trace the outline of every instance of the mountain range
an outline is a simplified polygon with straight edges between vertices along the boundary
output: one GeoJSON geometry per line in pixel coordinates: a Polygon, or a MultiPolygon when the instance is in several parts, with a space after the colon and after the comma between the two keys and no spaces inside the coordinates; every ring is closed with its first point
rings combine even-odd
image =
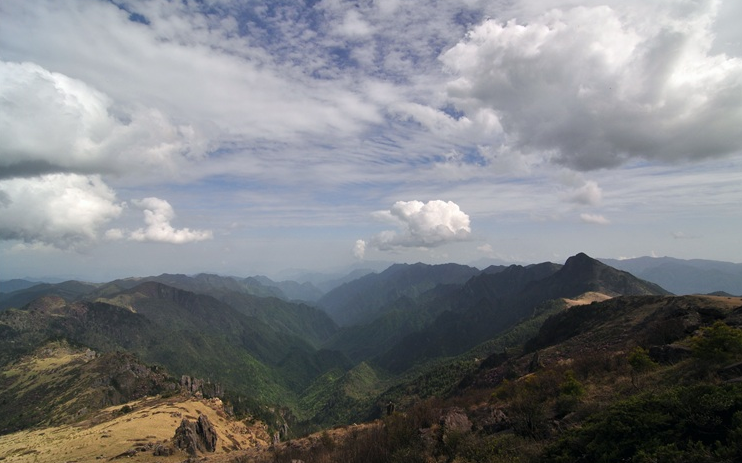
{"type": "MultiPolygon", "coordinates": [[[[95,284],[72,281],[55,284],[20,285],[0,296],[0,418],[1,433],[83,419],[104,407],[155,394],[171,394],[183,384],[174,378],[195,378],[214,387],[200,392],[221,397],[237,417],[260,417],[271,430],[289,426],[296,437],[312,430],[379,418],[382,404],[390,401],[411,406],[419,399],[484,381],[474,367],[494,369],[515,350],[530,354],[595,330],[618,312],[671,302],[671,293],[663,287],[580,253],[561,264],[493,265],[482,270],[462,265],[395,264],[377,273],[363,272],[324,291],[311,282],[275,282],[265,277],[237,278],[206,274],[191,276],[167,274],[95,284]],[[21,367],[47,351],[62,352],[62,358],[77,358],[90,351],[93,357],[37,376],[44,386],[36,392],[30,376],[14,373],[42,367],[21,367]],[[17,405],[35,400],[47,403],[28,414],[17,405]],[[123,382],[129,371],[139,371],[143,382],[123,382]],[[52,401],[49,394],[62,397],[85,396],[89,399],[52,401]],[[588,309],[568,308],[577,303],[588,309]]],[[[635,334],[636,343],[668,344],[689,334],[676,326],[677,314],[671,322],[649,321],[641,334],[635,334]]],[[[708,325],[723,312],[696,308],[697,317],[708,325]]],[[[603,345],[615,334],[601,334],[603,345]]]]}
{"type": "Polygon", "coordinates": [[[708,294],[718,292],[723,292],[735,295],[742,295],[742,264],[718,261],[698,259],[685,260],[668,257],[644,257],[625,259],[598,259],[615,268],[629,272],[641,278],[658,284],[675,294],[708,294]]]}

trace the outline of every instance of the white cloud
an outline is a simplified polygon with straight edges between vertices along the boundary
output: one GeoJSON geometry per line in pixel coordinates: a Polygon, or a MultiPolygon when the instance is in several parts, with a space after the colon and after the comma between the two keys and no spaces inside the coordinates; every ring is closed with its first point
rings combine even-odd
{"type": "Polygon", "coordinates": [[[400,247],[413,247],[432,248],[449,242],[467,240],[471,234],[470,220],[469,216],[461,210],[457,204],[451,201],[432,200],[426,203],[416,201],[398,201],[387,211],[379,211],[374,214],[377,218],[395,223],[399,227],[399,231],[384,231],[374,236],[369,244],[381,250],[388,250],[400,247]]]}
{"type": "Polygon", "coordinates": [[[491,244],[487,243],[477,247],[477,250],[487,255],[490,255],[494,253],[494,250],[491,244]]]}
{"type": "Polygon", "coordinates": [[[519,149],[541,151],[546,156],[573,168],[587,170],[620,165],[630,158],[642,158],[667,162],[694,160],[727,155],[742,150],[742,59],[710,54],[713,36],[710,30],[715,14],[715,2],[700,2],[683,10],[670,2],[642,8],[579,7],[566,10],[554,9],[525,23],[488,19],[470,31],[467,38],[443,54],[441,60],[455,76],[448,86],[448,97],[467,114],[490,108],[498,113],[508,144],[519,149]]]}
{"type": "Polygon", "coordinates": [[[346,11],[343,21],[338,26],[337,31],[341,34],[350,37],[366,37],[372,34],[373,30],[371,26],[363,19],[358,11],[354,10],[346,11]]]}
{"type": "Polygon", "coordinates": [[[34,179],[16,178],[0,180],[0,240],[19,240],[25,243],[42,243],[62,249],[74,248],[96,240],[100,229],[106,224],[121,215],[122,205],[117,203],[115,193],[96,175],[87,176],[75,174],[48,174],[34,179]]]}
{"type": "Polygon", "coordinates": [[[593,206],[600,204],[602,197],[602,190],[595,181],[587,181],[581,186],[573,191],[569,196],[569,201],[577,204],[593,206]]]}
{"type": "MultiPolygon", "coordinates": [[[[354,91],[352,81],[340,75],[336,81],[313,78],[329,65],[318,52],[329,53],[326,49],[304,35],[306,24],[291,11],[286,10],[285,23],[269,23],[279,18],[265,17],[267,31],[253,31],[258,35],[251,37],[239,36],[240,21],[245,22],[245,11],[238,6],[224,4],[218,14],[206,14],[198,2],[175,2],[155,1],[130,4],[129,8],[146,17],[150,23],[146,25],[128,20],[129,14],[112,3],[72,0],[61,3],[43,0],[37,3],[15,2],[0,4],[0,13],[8,19],[0,33],[0,42],[4,43],[9,59],[19,56],[86,82],[108,95],[115,101],[153,108],[195,127],[213,123],[229,140],[294,140],[308,134],[355,135],[368,124],[381,121],[379,108],[354,91]],[[275,51],[269,48],[273,40],[260,34],[278,34],[275,51]],[[28,30],[44,30],[45,34],[27,34],[28,30]]],[[[362,20],[348,22],[359,33],[362,20]]]]}
{"type": "Polygon", "coordinates": [[[203,157],[207,142],[197,130],[188,125],[176,126],[157,110],[141,107],[126,111],[115,105],[111,98],[81,81],[56,72],[51,72],[33,63],[10,63],[0,61],[0,177],[29,176],[53,172],[98,173],[136,173],[140,175],[173,176],[182,162],[203,157]]]}
{"type": "MultiPolygon", "coordinates": [[[[181,244],[212,239],[214,234],[209,230],[191,230],[187,228],[180,229],[176,229],[169,223],[176,217],[173,208],[167,201],[154,197],[150,197],[140,200],[136,200],[132,201],[133,204],[143,210],[146,227],[135,230],[128,234],[128,239],[135,241],[148,241],[181,244]]],[[[113,238],[124,235],[119,230],[112,230],[108,238],[113,238]]]]}
{"type": "MultiPolygon", "coordinates": [[[[111,98],[81,81],[43,68],[33,63],[0,63],[0,206],[3,210],[0,239],[43,243],[63,249],[74,248],[97,240],[99,229],[120,215],[124,205],[115,203],[116,194],[100,177],[105,174],[128,176],[138,181],[145,177],[160,181],[181,176],[184,165],[203,157],[209,142],[193,127],[186,125],[176,126],[157,110],[139,106],[127,112],[116,105],[111,98]]],[[[211,232],[176,230],[168,223],[175,215],[167,202],[151,198],[134,204],[143,206],[148,227],[128,234],[129,239],[140,241],[150,240],[178,243],[209,239],[211,232]]],[[[122,239],[126,232],[114,228],[104,233],[108,240],[122,239]]]]}
{"type": "Polygon", "coordinates": [[[600,225],[606,225],[611,222],[603,216],[598,214],[582,213],[580,216],[581,221],[586,223],[600,225]]]}
{"type": "Polygon", "coordinates": [[[366,242],[364,240],[360,239],[355,242],[355,244],[353,250],[353,254],[356,259],[363,259],[365,255],[366,242]]]}

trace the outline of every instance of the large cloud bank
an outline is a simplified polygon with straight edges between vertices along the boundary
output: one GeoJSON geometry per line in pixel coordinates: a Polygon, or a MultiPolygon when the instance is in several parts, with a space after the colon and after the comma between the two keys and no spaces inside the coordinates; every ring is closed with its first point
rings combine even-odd
{"type": "MultiPolygon", "coordinates": [[[[471,229],[469,216],[461,210],[457,204],[451,201],[433,200],[426,203],[416,200],[411,201],[398,201],[388,210],[375,212],[374,216],[378,219],[395,224],[399,229],[384,231],[372,237],[370,241],[370,245],[382,251],[408,247],[433,248],[450,242],[466,240],[470,237],[471,229]]],[[[366,241],[358,240],[353,251],[356,257],[361,257],[365,251],[366,241]]]]}
{"type": "Polygon", "coordinates": [[[159,111],[146,107],[124,108],[116,107],[109,97],[81,81],[56,72],[51,72],[33,63],[8,63],[0,61],[0,169],[0,177],[22,176],[27,177],[51,172],[98,173],[137,173],[141,175],[155,171],[159,175],[173,176],[179,164],[202,156],[207,144],[191,126],[178,126],[173,124],[159,111]]]}
{"type": "MultiPolygon", "coordinates": [[[[174,126],[158,111],[141,107],[128,111],[116,107],[110,98],[81,81],[30,63],[0,63],[0,239],[43,244],[62,249],[76,248],[96,241],[105,226],[122,215],[124,203],[117,201],[116,192],[101,179],[103,174],[152,175],[162,178],[175,175],[183,164],[202,156],[206,144],[190,126],[174,126]]],[[[145,207],[145,221],[148,227],[131,235],[134,240],[182,243],[210,238],[211,232],[177,230],[169,225],[174,213],[168,202],[148,197],[140,203],[145,207]]]]}
{"type": "Polygon", "coordinates": [[[694,5],[674,2],[659,2],[640,8],[621,10],[607,6],[585,7],[551,11],[526,23],[489,19],[472,29],[466,38],[441,56],[441,60],[457,77],[448,84],[448,95],[465,113],[475,113],[487,107],[497,113],[510,149],[541,152],[552,159],[575,169],[586,170],[617,166],[632,158],[676,162],[728,155],[742,148],[742,60],[721,54],[712,54],[713,35],[710,31],[718,2],[700,2],[694,5]]]}
{"type": "Polygon", "coordinates": [[[14,178],[0,181],[0,240],[18,240],[25,243],[41,243],[63,249],[74,248],[96,239],[101,228],[121,214],[123,206],[116,202],[116,194],[96,176],[85,176],[74,174],[48,174],[35,178],[14,178]]]}

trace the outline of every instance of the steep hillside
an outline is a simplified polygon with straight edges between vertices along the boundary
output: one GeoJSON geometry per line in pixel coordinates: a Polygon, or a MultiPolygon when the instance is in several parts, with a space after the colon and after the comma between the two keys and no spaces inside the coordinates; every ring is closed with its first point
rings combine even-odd
{"type": "Polygon", "coordinates": [[[0,355],[5,363],[31,351],[49,340],[63,339],[104,352],[123,350],[135,353],[148,362],[161,364],[177,375],[185,374],[216,380],[231,390],[248,396],[265,404],[283,404],[299,415],[301,411],[296,408],[299,394],[317,377],[334,368],[346,369],[350,367],[348,360],[341,354],[318,350],[301,338],[275,330],[255,317],[251,317],[212,297],[181,290],[153,282],[146,282],[105,299],[69,303],[58,297],[41,298],[23,309],[11,309],[0,314],[0,355]]]}
{"type": "Polygon", "coordinates": [[[52,426],[77,422],[100,409],[149,396],[161,394],[172,395],[179,391],[178,382],[161,369],[144,365],[131,354],[118,352],[99,354],[87,348],[73,347],[64,341],[48,343],[29,354],[4,367],[0,375],[0,435],[31,427],[52,426]]]}
{"type": "Polygon", "coordinates": [[[372,321],[342,328],[325,344],[326,348],[340,350],[355,362],[359,362],[371,359],[383,353],[402,339],[407,335],[424,329],[444,311],[451,309],[452,299],[447,297],[459,291],[461,285],[447,284],[442,284],[413,298],[404,295],[378,308],[378,314],[372,321]]]}
{"type": "Polygon", "coordinates": [[[239,292],[225,292],[216,297],[243,314],[256,318],[278,332],[289,334],[303,339],[315,346],[319,346],[337,332],[338,328],[336,323],[323,311],[303,303],[289,302],[273,297],[259,297],[239,292]]]}
{"type": "MultiPolygon", "coordinates": [[[[213,297],[228,304],[241,313],[256,318],[276,331],[300,337],[315,345],[319,345],[336,331],[337,326],[324,312],[302,303],[287,302],[287,297],[278,286],[271,286],[268,279],[251,277],[244,279],[207,274],[199,274],[194,276],[163,274],[159,276],[119,280],[103,285],[88,297],[92,299],[114,297],[123,291],[129,290],[144,283],[153,282],[190,292],[213,297]]],[[[292,287],[288,282],[283,282],[292,287]]]]}
{"type": "Polygon", "coordinates": [[[395,264],[379,274],[370,274],[340,286],[325,294],[317,303],[340,325],[345,326],[369,322],[378,315],[381,308],[403,296],[413,299],[440,284],[461,284],[480,272],[476,268],[455,264],[431,265],[418,263],[413,265],[405,264],[395,264]]]}
{"type": "Polygon", "coordinates": [[[69,302],[71,302],[98,289],[98,285],[90,284],[77,281],[65,281],[67,282],[53,284],[47,283],[37,284],[27,288],[5,293],[0,293],[0,312],[9,308],[19,308],[42,296],[58,296],[69,302]]]}
{"type": "Polygon", "coordinates": [[[610,295],[631,294],[669,294],[657,285],[640,280],[625,272],[616,270],[581,253],[568,259],[563,266],[547,263],[526,267],[514,266],[493,274],[484,273],[472,279],[457,293],[446,296],[450,302],[441,301],[440,304],[453,307],[441,313],[432,324],[420,331],[410,334],[377,359],[379,365],[394,372],[402,372],[421,362],[439,357],[457,355],[496,335],[520,321],[536,314],[535,309],[549,300],[574,297],[590,291],[610,295]]]}
{"type": "Polygon", "coordinates": [[[742,297],[619,296],[602,302],[575,304],[547,319],[526,351],[496,352],[471,367],[459,385],[436,397],[395,404],[393,411],[372,423],[326,432],[264,450],[254,449],[236,454],[232,462],[314,461],[356,463],[379,463],[393,461],[449,461],[472,463],[506,461],[513,463],[592,461],[599,462],[624,461],[700,461],[732,463],[741,460],[742,448],[739,438],[742,428],[742,367],[742,297]]]}

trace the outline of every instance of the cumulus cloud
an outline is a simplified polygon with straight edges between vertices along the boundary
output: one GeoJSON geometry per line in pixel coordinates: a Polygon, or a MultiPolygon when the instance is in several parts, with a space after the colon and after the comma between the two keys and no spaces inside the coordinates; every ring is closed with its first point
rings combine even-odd
{"type": "Polygon", "coordinates": [[[591,224],[602,225],[606,225],[611,222],[603,216],[598,214],[582,213],[580,216],[581,221],[585,223],[591,224]]]}
{"type": "Polygon", "coordinates": [[[710,29],[715,18],[717,2],[698,2],[692,5],[663,2],[642,8],[630,7],[622,10],[620,5],[556,9],[525,22],[489,19],[472,29],[465,39],[441,55],[441,60],[455,76],[448,86],[448,97],[467,114],[489,108],[496,111],[505,133],[506,143],[513,148],[541,152],[547,157],[572,168],[587,170],[617,166],[634,157],[667,162],[694,160],[731,154],[742,149],[742,59],[711,53],[713,35],[710,29]]]}
{"type": "Polygon", "coordinates": [[[355,244],[353,250],[353,254],[355,258],[359,259],[363,259],[365,255],[365,252],[366,244],[365,240],[360,239],[355,242],[355,244]]]}
{"type": "Polygon", "coordinates": [[[24,243],[40,243],[63,249],[74,248],[97,239],[99,230],[110,221],[118,217],[122,211],[122,205],[116,202],[116,194],[96,175],[87,176],[76,174],[64,174],[59,173],[45,175],[35,178],[16,178],[0,180],[0,240],[18,240],[24,243]]]}
{"type": "Polygon", "coordinates": [[[469,238],[471,231],[469,216],[461,210],[457,204],[451,201],[432,200],[426,203],[415,201],[398,201],[387,211],[377,211],[374,215],[379,219],[394,223],[398,226],[398,230],[383,231],[372,238],[369,244],[381,250],[388,250],[403,247],[413,247],[432,248],[449,242],[465,240],[469,238]]]}
{"type": "Polygon", "coordinates": [[[33,63],[12,63],[0,61],[0,178],[21,176],[25,177],[56,172],[71,172],[85,174],[136,173],[175,174],[180,163],[202,157],[208,143],[197,130],[188,125],[178,126],[173,124],[160,112],[151,108],[137,107],[127,110],[117,107],[109,97],[81,81],[56,72],[51,72],[33,63]]]}
{"type": "MultiPolygon", "coordinates": [[[[148,241],[178,244],[208,240],[213,238],[213,233],[209,230],[191,230],[187,228],[179,229],[175,229],[170,223],[175,217],[175,213],[171,205],[165,200],[153,197],[131,201],[135,206],[143,210],[146,227],[138,229],[128,234],[128,239],[135,241],[148,241]]],[[[119,230],[112,230],[108,237],[113,238],[124,235],[119,230]]]]}

